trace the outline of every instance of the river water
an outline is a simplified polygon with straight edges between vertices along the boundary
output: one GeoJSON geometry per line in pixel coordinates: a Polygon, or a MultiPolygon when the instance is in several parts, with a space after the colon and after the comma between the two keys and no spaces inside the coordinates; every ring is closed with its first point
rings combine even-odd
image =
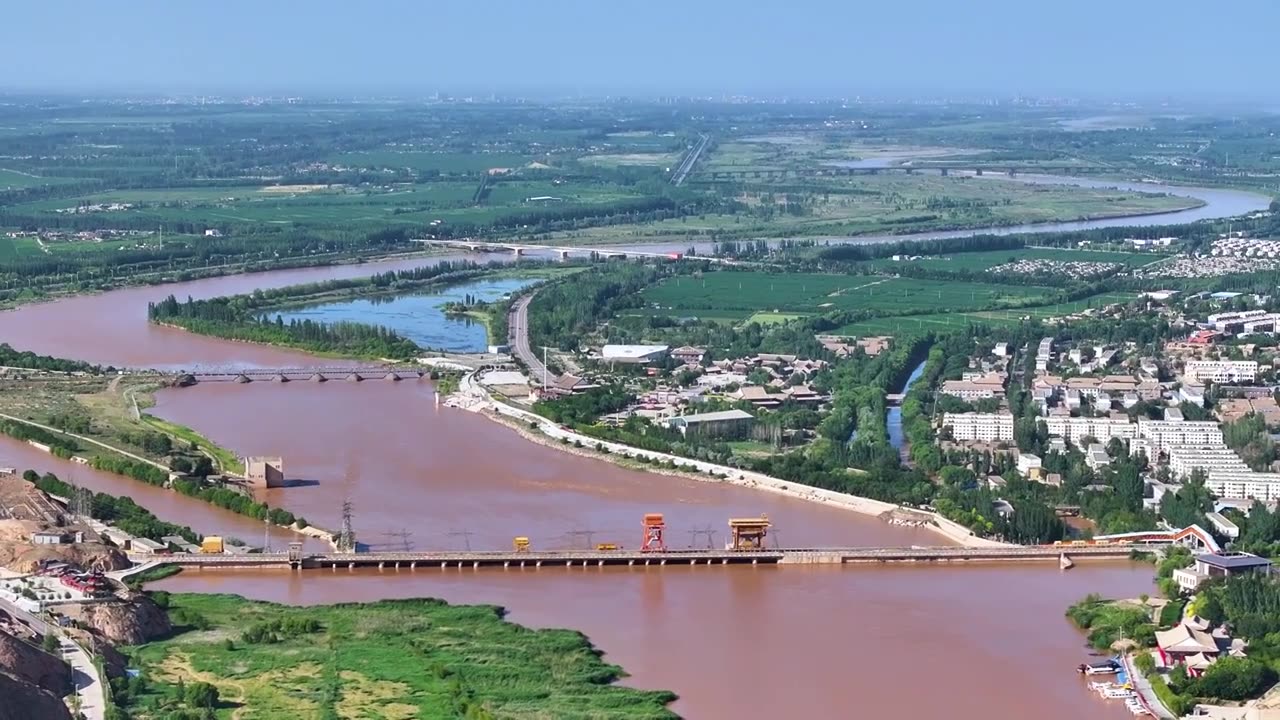
{"type": "MultiPolygon", "coordinates": [[[[1066,573],[1051,565],[943,567],[762,567],[495,571],[225,572],[187,573],[164,582],[165,589],[240,593],[251,597],[302,604],[430,595],[457,602],[491,602],[510,608],[512,620],[535,626],[566,626],[584,631],[642,687],[671,689],[681,696],[674,709],[691,718],[784,717],[1038,718],[1048,720],[1128,717],[1118,703],[1104,704],[1088,693],[1073,667],[1086,657],[1082,636],[1063,619],[1064,607],[1089,592],[1131,597],[1152,590],[1151,567],[1124,563],[1084,563],[1066,573]]],[[[282,455],[293,487],[266,491],[266,499],[323,526],[337,526],[342,500],[351,499],[357,536],[368,547],[461,548],[507,548],[515,535],[528,535],[537,547],[583,546],[589,542],[637,543],[642,513],[666,513],[671,547],[707,541],[694,530],[714,529],[723,544],[728,516],[768,512],[782,546],[938,544],[939,536],[826,507],[746,489],[630,470],[530,443],[510,429],[464,411],[437,407],[429,382],[370,383],[208,384],[158,393],[155,414],[192,426],[242,453],[282,455]]],[[[0,312],[0,338],[18,348],[114,365],[170,368],[304,366],[318,362],[302,353],[200,337],[147,324],[146,304],[168,295],[206,297],[421,265],[436,259],[404,258],[379,263],[282,271],[116,291],[0,312]]],[[[56,471],[96,490],[130,495],[165,519],[255,542],[262,525],[166,491],[59,461],[10,439],[0,438],[2,464],[56,471]]],[[[1258,195],[1209,191],[1228,200],[1216,205],[1223,215],[1254,209],[1258,195]]]]}

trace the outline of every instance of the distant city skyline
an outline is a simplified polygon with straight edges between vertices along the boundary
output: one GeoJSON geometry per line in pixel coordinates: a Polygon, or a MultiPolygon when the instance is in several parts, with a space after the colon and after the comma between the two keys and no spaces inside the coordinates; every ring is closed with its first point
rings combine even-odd
{"type": "Polygon", "coordinates": [[[1009,0],[912,0],[874,4],[811,0],[783,5],[707,0],[688,3],[660,0],[643,3],[548,0],[538,3],[410,2],[399,0],[361,4],[321,0],[305,3],[256,3],[240,0],[206,3],[176,3],[147,0],[113,4],[74,0],[48,0],[9,5],[0,35],[0,90],[14,92],[137,93],[462,94],[833,97],[876,96],[1046,96],[1261,100],[1271,107],[1280,105],[1269,33],[1280,24],[1280,3],[1269,0],[1240,0],[1215,6],[1190,0],[1079,1],[1061,5],[1009,0]]]}

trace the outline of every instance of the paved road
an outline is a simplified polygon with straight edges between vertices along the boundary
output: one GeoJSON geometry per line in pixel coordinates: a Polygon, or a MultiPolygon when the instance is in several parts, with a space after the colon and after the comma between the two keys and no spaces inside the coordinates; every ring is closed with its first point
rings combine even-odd
{"type": "MultiPolygon", "coordinates": [[[[57,631],[60,642],[61,656],[72,666],[74,685],[81,700],[80,711],[87,720],[106,720],[106,701],[102,681],[89,653],[76,643],[57,631]]],[[[50,633],[50,626],[45,622],[7,601],[0,599],[0,607],[10,614],[26,621],[31,628],[43,635],[50,633]]]]}
{"type": "Polygon", "coordinates": [[[89,437],[64,431],[58,428],[24,419],[19,417],[0,413],[0,418],[24,424],[41,429],[56,435],[64,435],[86,443],[92,444],[112,452],[168,472],[169,468],[164,465],[150,459],[115,447],[89,437]]]}
{"type": "Polygon", "coordinates": [[[678,186],[684,182],[687,176],[692,170],[701,154],[705,149],[710,139],[708,135],[702,135],[698,144],[691,152],[687,154],[674,174],[671,181],[673,185],[678,186]]]}
{"type": "Polygon", "coordinates": [[[512,307],[508,318],[509,340],[513,354],[528,367],[531,382],[537,384],[553,384],[558,378],[549,372],[538,355],[530,346],[528,334],[528,306],[538,290],[534,291],[518,299],[512,307]]]}

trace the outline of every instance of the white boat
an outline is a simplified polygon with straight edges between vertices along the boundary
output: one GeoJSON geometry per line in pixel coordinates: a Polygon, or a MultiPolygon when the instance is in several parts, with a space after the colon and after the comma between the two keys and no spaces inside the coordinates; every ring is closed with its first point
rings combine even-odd
{"type": "Polygon", "coordinates": [[[1135,697],[1133,691],[1125,688],[1117,687],[1103,689],[1101,692],[1102,696],[1109,699],[1126,699],[1135,697]]]}

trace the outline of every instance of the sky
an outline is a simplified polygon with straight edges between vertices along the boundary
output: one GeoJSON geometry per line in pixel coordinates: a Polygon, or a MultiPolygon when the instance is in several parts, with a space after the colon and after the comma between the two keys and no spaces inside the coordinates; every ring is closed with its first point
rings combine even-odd
{"type": "Polygon", "coordinates": [[[1280,55],[1275,54],[1273,34],[1280,25],[1280,0],[644,0],[364,0],[122,0],[40,0],[6,3],[0,28],[0,91],[215,93],[220,92],[371,94],[448,92],[452,93],[685,95],[896,96],[977,93],[1119,97],[1204,97],[1280,99],[1280,55]]]}

